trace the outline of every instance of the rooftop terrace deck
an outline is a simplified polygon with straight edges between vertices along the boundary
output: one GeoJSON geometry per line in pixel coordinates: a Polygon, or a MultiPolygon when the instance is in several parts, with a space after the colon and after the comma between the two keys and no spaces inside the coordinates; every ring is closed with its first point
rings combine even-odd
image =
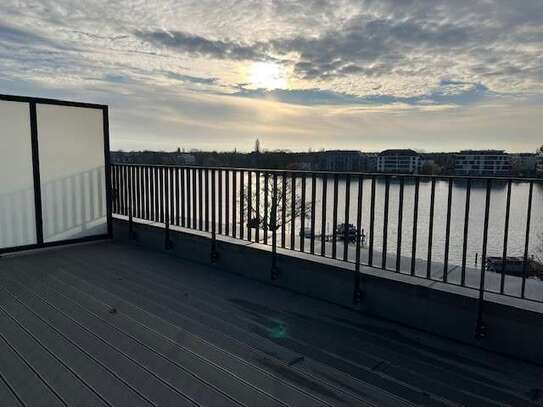
{"type": "Polygon", "coordinates": [[[404,405],[451,406],[542,405],[543,368],[535,366],[365,316],[360,313],[146,249],[134,245],[104,242],[58,249],[25,255],[0,258],[0,405],[79,406],[182,406],[186,405],[219,406],[237,405],[252,406],[400,406],[404,405]]]}

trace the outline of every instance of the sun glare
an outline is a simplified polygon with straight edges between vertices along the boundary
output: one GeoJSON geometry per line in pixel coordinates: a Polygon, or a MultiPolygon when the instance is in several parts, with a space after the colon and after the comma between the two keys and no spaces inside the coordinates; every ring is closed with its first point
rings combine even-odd
{"type": "Polygon", "coordinates": [[[261,88],[269,90],[280,88],[287,88],[287,81],[284,70],[277,64],[272,62],[256,62],[251,65],[248,70],[248,78],[250,85],[256,88],[261,88]]]}

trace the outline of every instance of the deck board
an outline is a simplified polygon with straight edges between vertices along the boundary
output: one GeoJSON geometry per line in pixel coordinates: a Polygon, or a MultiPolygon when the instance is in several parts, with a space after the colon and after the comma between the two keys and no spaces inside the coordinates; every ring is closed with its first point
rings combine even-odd
{"type": "Polygon", "coordinates": [[[25,405],[200,406],[407,406],[414,405],[541,406],[542,368],[365,316],[343,308],[132,245],[108,242],[72,247],[0,259],[0,406],[20,405],[16,393],[25,405]]]}

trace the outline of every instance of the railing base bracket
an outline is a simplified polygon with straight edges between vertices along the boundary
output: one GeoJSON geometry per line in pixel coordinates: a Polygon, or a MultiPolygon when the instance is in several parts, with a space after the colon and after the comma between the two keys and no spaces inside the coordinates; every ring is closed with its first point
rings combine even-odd
{"type": "Polygon", "coordinates": [[[481,322],[478,322],[475,331],[475,338],[479,340],[486,338],[488,332],[487,331],[487,327],[485,323],[484,325],[484,322],[479,321],[481,322]]]}
{"type": "Polygon", "coordinates": [[[353,304],[355,305],[359,305],[362,301],[363,294],[362,290],[358,289],[354,291],[353,298],[353,304]]]}
{"type": "Polygon", "coordinates": [[[272,267],[271,272],[271,280],[273,281],[277,280],[280,276],[280,270],[276,267],[272,267]]]}

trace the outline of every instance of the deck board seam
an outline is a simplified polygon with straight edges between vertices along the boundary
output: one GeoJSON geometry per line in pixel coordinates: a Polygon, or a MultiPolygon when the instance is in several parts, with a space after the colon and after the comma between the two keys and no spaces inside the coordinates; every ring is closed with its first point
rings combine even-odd
{"type": "MultiPolygon", "coordinates": [[[[216,363],[195,352],[173,340],[165,336],[161,333],[146,325],[136,320],[120,310],[116,311],[129,320],[145,329],[164,340],[170,343],[176,347],[192,355],[202,361],[206,364],[221,371],[239,381],[239,382],[252,388],[258,392],[268,397],[285,406],[289,406],[288,405],[264,390],[258,387],[238,376],[233,372],[220,366],[216,363]]],[[[128,336],[132,338],[132,335],[127,333],[123,330],[115,326],[106,320],[100,317],[92,311],[89,310],[84,306],[64,294],[45,282],[48,287],[71,302],[84,309],[99,320],[128,336]]],[[[108,304],[87,293],[80,290],[75,287],[71,286],[75,292],[75,290],[88,297],[94,302],[108,305],[108,304]]],[[[163,356],[177,366],[184,369],[178,362],[170,359],[166,356],[163,356]]],[[[154,350],[152,351],[160,353],[159,351],[154,350]]]]}
{"type": "MultiPolygon", "coordinates": [[[[62,397],[45,379],[38,371],[7,339],[4,334],[0,332],[0,338],[17,356],[39,379],[53,394],[64,406],[69,407],[67,403],[62,397]]],[[[23,326],[0,304],[0,312],[2,312],[6,315],[12,320],[28,334],[29,334],[23,326]]],[[[50,353],[52,354],[40,341],[33,337],[36,342],[50,353]]],[[[2,289],[6,289],[2,287],[2,289]]]]}
{"type": "Polygon", "coordinates": [[[1,371],[0,372],[0,381],[3,382],[10,392],[15,398],[19,404],[23,407],[26,407],[26,405],[13,387],[9,382],[3,375],[1,371]]]}
{"type": "MultiPolygon", "coordinates": [[[[46,285],[71,302],[75,304],[89,314],[103,323],[135,341],[161,358],[174,365],[194,378],[203,384],[212,388],[232,401],[236,404],[244,406],[244,404],[213,384],[200,377],[189,369],[181,365],[140,340],[132,335],[119,328],[98,316],[95,313],[84,306],[77,303],[64,295],[49,285],[46,285]]],[[[98,338],[100,338],[98,334],[94,333],[91,329],[85,327],[56,306],[32,290],[25,288],[28,291],[32,293],[32,295],[46,303],[64,316],[91,333],[98,338]]],[[[110,346],[117,350],[115,345],[110,344],[110,346]]],[[[118,351],[124,355],[124,351],[118,350],[118,351]]],[[[183,394],[178,389],[179,395],[183,394]]],[[[105,339],[101,338],[102,341],[106,341],[105,339]]],[[[189,401],[197,402],[190,399],[189,401]]],[[[15,282],[20,285],[22,283],[15,282]]],[[[212,366],[217,368],[220,366],[212,366]]],[[[177,344],[175,345],[181,347],[181,346],[177,344]]],[[[213,365],[211,361],[208,362],[213,365]]]]}
{"type": "MultiPolygon", "coordinates": [[[[141,398],[146,402],[151,405],[158,407],[155,403],[150,400],[118,375],[112,370],[96,358],[88,353],[72,340],[64,335],[63,333],[35,312],[4,287],[0,288],[8,292],[8,294],[12,297],[32,314],[59,335],[74,346],[80,351],[96,363],[103,367],[106,370],[133,391],[141,398]]],[[[2,308],[1,304],[0,308],[2,308]]],[[[31,334],[30,332],[27,333],[31,334]]]]}
{"type": "MultiPolygon", "coordinates": [[[[369,368],[358,363],[347,360],[336,354],[323,349],[316,348],[315,346],[299,340],[291,339],[292,341],[297,343],[302,346],[307,346],[314,350],[321,352],[329,357],[338,359],[341,362],[350,365],[354,368],[359,368],[370,373],[376,373],[369,368]]],[[[384,372],[378,372],[381,377],[397,385],[401,385],[408,389],[421,395],[427,393],[421,388],[417,387],[412,384],[399,380],[399,379],[384,372]]],[[[172,299],[175,303],[179,303],[179,305],[186,306],[198,311],[197,308],[189,304],[182,304],[177,301],[172,299]]],[[[458,391],[459,394],[464,394],[467,396],[475,396],[471,393],[466,391],[458,391]]],[[[230,322],[223,321],[224,323],[231,324],[239,329],[240,329],[237,325],[230,322]]],[[[221,319],[212,315],[206,312],[206,314],[215,319],[221,319]]],[[[166,298],[170,297],[165,294],[159,294],[166,298]]],[[[447,386],[446,383],[442,383],[443,386],[450,387],[454,390],[451,386],[447,386]]],[[[157,290],[153,290],[154,292],[158,292],[157,290]]],[[[134,284],[136,283],[132,282],[130,283],[134,284]]]]}
{"type": "MultiPolygon", "coordinates": [[[[200,406],[201,405],[187,395],[186,395],[176,388],[166,380],[162,378],[157,374],[153,372],[148,368],[141,363],[134,359],[123,351],[119,349],[114,345],[110,343],[106,340],[68,315],[57,307],[46,300],[42,297],[34,293],[30,295],[32,295],[48,305],[54,310],[62,315],[66,318],[74,323],[82,329],[89,333],[95,337],[104,344],[130,360],[135,364],[139,366],[143,369],[148,373],[155,377],[164,384],[182,397],[186,399],[190,402],[196,405],[200,406]]],[[[21,284],[12,280],[8,279],[13,283],[20,285],[21,284]]],[[[32,291],[22,287],[26,290],[32,293],[32,291]]]]}
{"type": "MultiPolygon", "coordinates": [[[[395,399],[399,403],[409,403],[406,399],[366,382],[359,378],[347,374],[323,363],[316,361],[317,364],[325,366],[334,370],[334,374],[341,377],[345,376],[351,380],[358,383],[365,388],[372,388],[374,391],[387,397],[395,399]]],[[[360,398],[357,394],[350,392],[331,383],[327,380],[316,376],[297,366],[291,368],[306,378],[311,379],[337,391],[358,399],[362,402],[368,403],[368,401],[360,398]]],[[[219,330],[206,326],[205,329],[211,329],[216,331],[221,335],[240,345],[266,357],[269,357],[269,355],[254,347],[238,339],[219,330]]],[[[94,283],[74,274],[70,271],[64,271],[81,280],[87,281],[87,283],[106,291],[104,287],[98,286],[94,283]]],[[[148,314],[153,315],[163,320],[174,327],[181,328],[164,319],[149,312],[137,305],[129,303],[148,314]]],[[[292,383],[286,382],[291,386],[309,395],[314,398],[315,396],[298,387],[292,383]]],[[[185,315],[180,317],[189,319],[196,324],[201,325],[199,321],[193,319],[185,315]]],[[[109,294],[119,298],[123,301],[122,297],[113,293],[109,294]]],[[[159,303],[153,300],[149,300],[160,306],[159,303]]],[[[259,369],[262,369],[255,365],[253,365],[259,369]]],[[[173,309],[172,312],[177,313],[173,309]]],[[[264,370],[269,375],[271,374],[264,370]]],[[[191,333],[191,335],[198,336],[191,333]]],[[[278,377],[273,375],[271,377],[278,377]]]]}

